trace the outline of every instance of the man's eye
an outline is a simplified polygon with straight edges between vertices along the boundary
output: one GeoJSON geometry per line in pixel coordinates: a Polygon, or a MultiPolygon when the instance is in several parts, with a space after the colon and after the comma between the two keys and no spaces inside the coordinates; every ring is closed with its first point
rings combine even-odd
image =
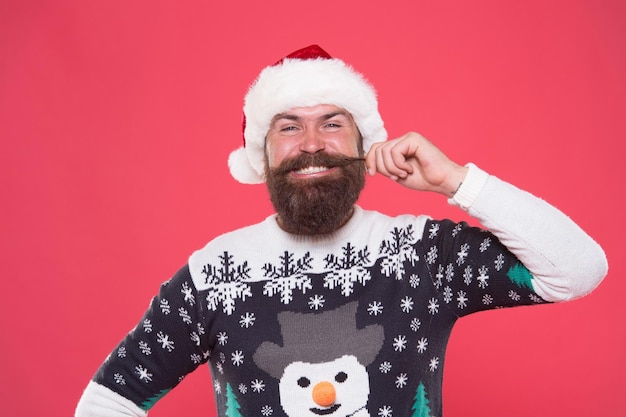
{"type": "Polygon", "coordinates": [[[286,126],[280,129],[282,131],[292,131],[296,130],[296,127],[294,126],[286,126]]]}

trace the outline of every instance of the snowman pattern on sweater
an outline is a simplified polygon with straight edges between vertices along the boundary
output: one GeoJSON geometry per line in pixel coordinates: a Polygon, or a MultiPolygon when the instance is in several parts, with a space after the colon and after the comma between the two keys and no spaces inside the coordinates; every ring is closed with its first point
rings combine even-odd
{"type": "Polygon", "coordinates": [[[533,291],[533,275],[489,232],[464,224],[412,216],[391,217],[359,208],[341,234],[325,239],[300,240],[277,230],[274,218],[217,238],[191,256],[188,264],[162,286],[143,318],[110,355],[93,379],[147,410],[200,364],[210,364],[218,416],[298,417],[303,416],[359,417],[442,416],[441,392],[445,351],[452,327],[459,317],[482,310],[545,302],[533,291]]]}

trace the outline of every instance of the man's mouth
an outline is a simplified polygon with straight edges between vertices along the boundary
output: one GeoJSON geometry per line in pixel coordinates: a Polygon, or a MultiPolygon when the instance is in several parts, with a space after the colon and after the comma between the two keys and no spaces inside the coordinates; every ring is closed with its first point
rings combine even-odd
{"type": "Polygon", "coordinates": [[[296,170],[292,171],[298,175],[308,175],[317,174],[323,172],[328,171],[330,168],[326,166],[311,166],[303,168],[296,170]]]}

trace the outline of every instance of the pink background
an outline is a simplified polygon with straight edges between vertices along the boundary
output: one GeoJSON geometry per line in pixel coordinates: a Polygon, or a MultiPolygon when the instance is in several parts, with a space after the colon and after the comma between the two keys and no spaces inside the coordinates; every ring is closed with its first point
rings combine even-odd
{"type": "MultiPolygon", "coordinates": [[[[301,47],[315,42],[363,72],[378,88],[381,112],[392,138],[413,129],[425,135],[461,164],[469,161],[546,199],[565,211],[603,245],[609,258],[610,274],[590,297],[571,303],[477,314],[461,321],[451,336],[444,387],[446,416],[624,416],[626,387],[624,303],[626,293],[623,236],[624,153],[621,144],[626,137],[626,3],[617,0],[443,1],[182,1],[0,0],[0,190],[2,291],[0,301],[0,410],[6,416],[71,416],[80,393],[103,359],[139,318],[161,283],[186,262],[187,256],[217,234],[261,220],[272,211],[264,187],[239,185],[229,175],[225,159],[240,142],[241,105],[246,89],[262,67],[301,47]]],[[[410,212],[462,220],[466,217],[437,195],[412,193],[381,177],[369,180],[360,205],[392,214],[410,212]]],[[[203,366],[151,410],[151,416],[214,415],[209,371],[203,366]]]]}

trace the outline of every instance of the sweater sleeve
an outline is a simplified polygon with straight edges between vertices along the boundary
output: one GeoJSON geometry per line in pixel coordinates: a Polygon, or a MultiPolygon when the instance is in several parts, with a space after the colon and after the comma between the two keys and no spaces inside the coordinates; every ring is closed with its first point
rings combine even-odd
{"type": "Polygon", "coordinates": [[[604,251],[594,240],[566,215],[545,201],[482,171],[473,164],[468,164],[469,172],[464,182],[455,195],[449,202],[465,210],[491,232],[520,260],[533,276],[533,290],[545,300],[554,302],[571,300],[585,295],[593,290],[607,274],[608,264],[604,251]]]}
{"type": "Polygon", "coordinates": [[[162,284],[158,295],[153,298],[146,312],[135,328],[127,334],[100,367],[84,392],[76,412],[76,416],[143,416],[161,398],[174,387],[188,374],[207,361],[211,349],[205,326],[205,313],[189,273],[189,269],[186,265],[168,281],[162,284]]]}

